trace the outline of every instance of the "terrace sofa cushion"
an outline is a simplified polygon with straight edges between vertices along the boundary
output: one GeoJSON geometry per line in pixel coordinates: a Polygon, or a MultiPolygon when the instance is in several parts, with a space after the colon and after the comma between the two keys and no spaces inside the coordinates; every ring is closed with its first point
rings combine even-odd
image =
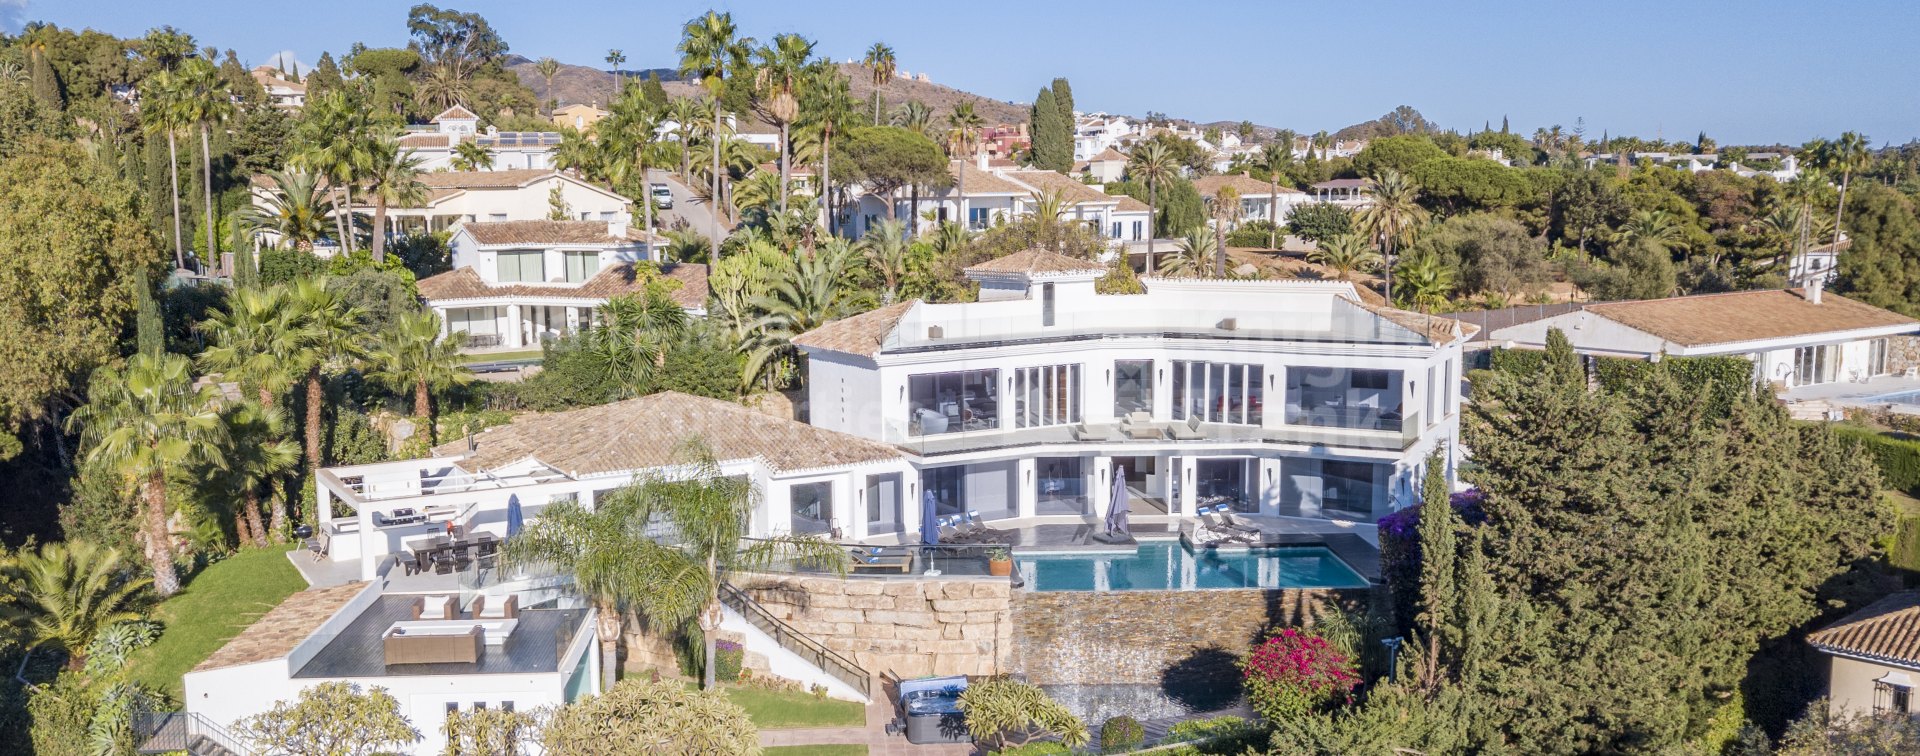
{"type": "Polygon", "coordinates": [[[440,620],[451,619],[451,596],[426,596],[416,600],[411,617],[416,620],[440,620]]]}
{"type": "Polygon", "coordinates": [[[488,601],[488,597],[482,596],[476,599],[473,610],[473,616],[477,619],[506,619],[517,618],[517,596],[508,596],[503,600],[497,598],[493,601],[488,601]]]}
{"type": "Polygon", "coordinates": [[[472,626],[464,632],[421,632],[396,628],[389,631],[383,638],[384,665],[436,663],[477,663],[484,635],[481,626],[472,626]]]}

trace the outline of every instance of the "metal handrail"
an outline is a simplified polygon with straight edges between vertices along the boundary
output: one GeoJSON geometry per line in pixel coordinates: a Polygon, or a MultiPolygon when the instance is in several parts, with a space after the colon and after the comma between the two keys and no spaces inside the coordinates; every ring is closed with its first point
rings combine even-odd
{"type": "Polygon", "coordinates": [[[213,756],[208,751],[198,748],[199,741],[206,741],[234,756],[251,756],[254,752],[241,744],[221,727],[199,714],[188,712],[165,712],[137,711],[131,716],[137,751],[141,753],[166,753],[183,751],[196,756],[213,756]]]}
{"type": "Polygon", "coordinates": [[[729,583],[722,582],[719,589],[722,603],[738,612],[750,623],[773,638],[778,645],[808,661],[837,679],[866,695],[870,700],[874,698],[873,679],[871,673],[812,638],[801,633],[773,615],[744,592],[729,583]]]}

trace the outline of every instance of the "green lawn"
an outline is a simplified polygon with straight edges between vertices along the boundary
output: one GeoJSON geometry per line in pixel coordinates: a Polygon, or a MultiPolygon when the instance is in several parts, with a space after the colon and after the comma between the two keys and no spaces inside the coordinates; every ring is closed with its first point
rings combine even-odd
{"type": "Polygon", "coordinates": [[[802,746],[776,746],[763,749],[763,753],[767,756],[866,756],[868,752],[868,747],[864,745],[804,745],[802,746]]]}
{"type": "Polygon", "coordinates": [[[247,549],[205,569],[190,581],[181,592],[160,603],[153,617],[164,625],[163,635],[151,646],[136,652],[130,663],[136,679],[157,690],[166,691],[177,700],[182,694],[182,676],[286,597],[308,586],[285,555],[291,546],[264,549],[247,549]]]}
{"type": "Polygon", "coordinates": [[[758,729],[808,728],[815,727],[858,727],[865,725],[865,710],[861,704],[828,698],[817,698],[809,693],[777,692],[757,688],[725,687],[725,691],[731,700],[746,709],[758,729]]]}
{"type": "Polygon", "coordinates": [[[542,349],[507,352],[496,352],[472,354],[464,354],[459,357],[463,364],[531,359],[536,360],[543,358],[544,354],[542,349]]]}

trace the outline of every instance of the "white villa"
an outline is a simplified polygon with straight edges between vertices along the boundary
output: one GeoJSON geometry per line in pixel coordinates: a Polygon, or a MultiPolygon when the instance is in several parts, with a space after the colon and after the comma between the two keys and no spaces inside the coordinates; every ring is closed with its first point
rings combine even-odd
{"type": "MultiPolygon", "coordinates": [[[[1058,194],[1067,206],[1061,218],[1087,224],[1095,233],[1115,244],[1145,240],[1151,231],[1151,212],[1145,203],[1123,195],[1111,195],[1071,177],[1052,171],[991,167],[984,153],[972,163],[957,160],[950,162],[956,184],[950,189],[922,193],[918,207],[904,190],[891,197],[875,195],[853,188],[853,203],[839,208],[839,229],[855,239],[888,218],[917,218],[931,211],[940,222],[962,218],[962,188],[964,192],[965,225],[971,230],[983,230],[997,223],[1025,216],[1034,211],[1040,198],[1049,193],[1058,194]]],[[[924,220],[919,220],[920,229],[928,228],[924,220]]]]}
{"type": "Polygon", "coordinates": [[[431,130],[411,132],[401,138],[401,147],[423,159],[423,171],[451,169],[457,146],[466,141],[476,142],[487,149],[492,157],[491,170],[531,169],[549,169],[553,167],[552,154],[562,140],[560,132],[501,132],[491,128],[483,132],[479,128],[480,117],[463,106],[455,105],[430,120],[431,130]]]}
{"type": "Polygon", "coordinates": [[[463,347],[480,350],[535,348],[545,340],[576,333],[592,325],[598,309],[614,296],[643,291],[653,277],[666,278],[674,288],[669,295],[692,314],[704,314],[707,294],[706,265],[662,262],[656,248],[660,237],[629,228],[624,221],[532,221],[460,223],[450,240],[454,269],[419,281],[417,287],[427,306],[441,317],[446,335],[465,333],[463,347]]]}
{"type": "Polygon", "coordinates": [[[282,71],[271,66],[257,66],[249,72],[251,77],[262,86],[275,107],[290,110],[298,110],[304,107],[307,91],[306,84],[285,79],[282,71]]]}
{"type": "Polygon", "coordinates": [[[1278,186],[1277,209],[1273,207],[1276,199],[1273,185],[1244,174],[1204,176],[1193,180],[1194,187],[1203,199],[1211,200],[1225,187],[1232,187],[1239,193],[1242,210],[1241,222],[1256,220],[1267,220],[1284,224],[1297,206],[1316,201],[1315,197],[1292,187],[1283,182],[1278,186]]]}
{"type": "Polygon", "coordinates": [[[1901,343],[1920,331],[1919,320],[1824,292],[1822,283],[1804,289],[1747,291],[1647,300],[1588,304],[1564,313],[1492,330],[1483,340],[1504,348],[1543,349],[1549,329],[1562,330],[1578,354],[1655,360],[1662,356],[1737,356],[1754,362],[1753,380],[1783,390],[1842,382],[1863,383],[1872,378],[1904,372],[1913,358],[1900,356],[1901,343]]]}
{"type": "Polygon", "coordinates": [[[547,220],[553,211],[552,193],[557,186],[569,217],[578,221],[630,222],[632,200],[600,185],[583,180],[571,174],[547,169],[515,169],[465,172],[443,171],[424,173],[419,178],[429,189],[428,199],[422,207],[389,207],[388,213],[396,228],[403,231],[441,231],[463,222],[499,222],[547,220]]]}

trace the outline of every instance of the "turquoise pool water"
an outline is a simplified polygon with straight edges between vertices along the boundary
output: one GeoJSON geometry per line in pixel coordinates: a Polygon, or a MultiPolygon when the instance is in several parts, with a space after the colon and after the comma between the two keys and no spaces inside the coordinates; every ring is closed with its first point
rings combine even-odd
{"type": "Polygon", "coordinates": [[[1205,550],[1195,553],[1176,541],[1143,542],[1136,551],[1125,553],[1016,554],[1015,558],[1028,589],[1038,591],[1153,591],[1246,588],[1366,588],[1368,582],[1323,546],[1289,547],[1220,552],[1205,550]]]}
{"type": "Polygon", "coordinates": [[[1920,391],[1905,391],[1868,398],[1868,403],[1895,403],[1913,405],[1920,405],[1920,391]]]}

